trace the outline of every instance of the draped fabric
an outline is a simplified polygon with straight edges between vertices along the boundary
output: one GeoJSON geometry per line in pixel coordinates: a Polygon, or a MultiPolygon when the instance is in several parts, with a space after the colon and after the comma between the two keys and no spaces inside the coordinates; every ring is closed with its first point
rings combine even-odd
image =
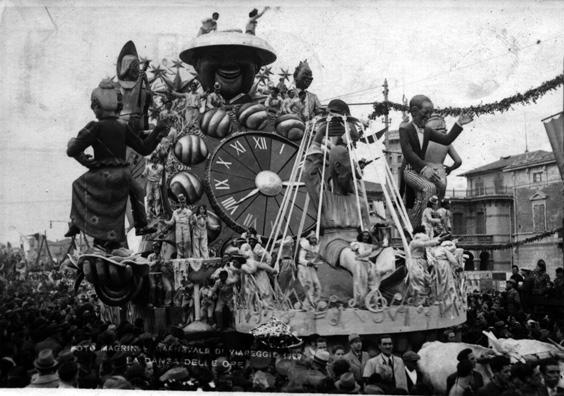
{"type": "Polygon", "coordinates": [[[106,167],[91,170],[74,181],[72,187],[72,197],[71,220],[82,231],[96,239],[121,242],[125,239],[125,213],[131,179],[128,169],[123,167],[106,167]]]}

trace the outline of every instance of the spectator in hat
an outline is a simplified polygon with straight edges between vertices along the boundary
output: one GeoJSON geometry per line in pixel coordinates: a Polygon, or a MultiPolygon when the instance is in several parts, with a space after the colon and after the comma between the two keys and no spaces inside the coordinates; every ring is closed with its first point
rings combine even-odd
{"type": "Polygon", "coordinates": [[[349,362],[343,359],[333,361],[330,367],[331,369],[331,373],[330,374],[334,380],[337,380],[343,374],[351,371],[351,367],[349,363],[349,362]]]}
{"type": "MultiPolygon", "coordinates": [[[[472,378],[470,384],[473,390],[476,391],[484,385],[484,381],[482,376],[479,372],[475,371],[477,360],[471,348],[466,348],[459,352],[457,356],[458,363],[466,360],[470,362],[473,368],[472,374],[472,378]]],[[[457,376],[456,372],[447,377],[447,394],[454,384],[457,376]]]]}
{"type": "Polygon", "coordinates": [[[348,353],[344,355],[344,359],[350,364],[351,370],[355,377],[356,381],[360,382],[362,379],[362,375],[364,368],[366,364],[369,359],[369,356],[367,352],[362,351],[362,340],[358,334],[351,334],[348,338],[349,347],[350,349],[348,353]]]}
{"type": "Polygon", "coordinates": [[[521,301],[519,292],[517,290],[517,282],[512,276],[506,283],[506,303],[507,311],[510,315],[514,315],[521,310],[521,301]]]}
{"type": "Polygon", "coordinates": [[[498,396],[508,389],[511,376],[511,366],[509,358],[502,356],[495,356],[490,363],[490,367],[494,375],[489,383],[478,390],[477,395],[480,396],[498,396]]]}
{"type": "Polygon", "coordinates": [[[408,351],[403,354],[402,359],[404,363],[405,367],[405,371],[407,376],[407,389],[410,394],[416,394],[425,395],[432,394],[432,389],[428,383],[424,379],[423,375],[419,369],[417,362],[420,360],[420,356],[416,353],[412,351],[408,351]]]}
{"type": "Polygon", "coordinates": [[[338,393],[349,394],[358,394],[360,390],[360,385],[356,381],[354,377],[353,373],[349,372],[350,373],[345,373],[340,376],[339,380],[335,382],[335,387],[338,393]]]}
{"type": "Polygon", "coordinates": [[[57,362],[54,357],[53,351],[50,349],[45,349],[40,351],[33,364],[39,374],[32,377],[31,384],[27,387],[34,388],[58,388],[60,381],[57,372],[57,362]]]}
{"type": "Polygon", "coordinates": [[[122,376],[110,376],[103,384],[103,389],[130,389],[128,390],[134,389],[134,388],[130,382],[128,381],[122,376]]]}
{"type": "Polygon", "coordinates": [[[264,9],[259,13],[257,9],[255,7],[249,14],[249,19],[246,26],[245,31],[246,35],[247,34],[255,35],[257,23],[258,19],[270,8],[268,7],[264,7],[264,9]]]}
{"type": "Polygon", "coordinates": [[[535,295],[544,295],[548,289],[550,281],[550,277],[546,272],[546,264],[544,260],[540,259],[537,263],[537,265],[533,273],[533,284],[532,293],[535,295]]]}
{"type": "Polygon", "coordinates": [[[326,350],[318,349],[315,353],[312,364],[313,369],[316,370],[326,376],[328,375],[327,368],[328,363],[330,358],[330,353],[326,350]]]}
{"type": "Polygon", "coordinates": [[[364,394],[386,394],[385,387],[382,383],[382,377],[378,373],[374,373],[369,377],[365,380],[364,394]]]}
{"type": "Polygon", "coordinates": [[[77,388],[78,372],[78,366],[74,360],[69,359],[60,363],[57,371],[60,381],[58,388],[77,388]]]}

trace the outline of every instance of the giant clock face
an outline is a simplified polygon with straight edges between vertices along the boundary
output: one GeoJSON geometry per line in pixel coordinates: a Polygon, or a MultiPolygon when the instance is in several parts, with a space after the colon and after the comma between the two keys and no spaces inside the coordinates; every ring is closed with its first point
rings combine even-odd
{"type": "MultiPolygon", "coordinates": [[[[211,204],[224,222],[240,233],[252,226],[263,236],[268,236],[273,228],[275,220],[283,202],[284,195],[290,185],[290,177],[299,147],[290,141],[276,134],[260,132],[245,132],[228,137],[217,147],[208,162],[206,185],[211,204]]],[[[288,231],[290,235],[297,235],[303,216],[307,193],[304,183],[298,183],[298,191],[291,216],[288,231]]],[[[315,224],[316,215],[314,205],[309,203],[304,220],[303,232],[311,229],[315,224]]],[[[283,227],[287,222],[287,218],[283,221],[283,227]]],[[[286,216],[290,215],[288,208],[286,216]]]]}

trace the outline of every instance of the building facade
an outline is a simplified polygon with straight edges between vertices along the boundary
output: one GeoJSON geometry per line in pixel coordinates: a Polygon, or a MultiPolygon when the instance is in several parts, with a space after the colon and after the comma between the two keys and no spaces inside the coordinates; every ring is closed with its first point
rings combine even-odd
{"type": "Polygon", "coordinates": [[[539,259],[545,260],[549,274],[553,279],[555,268],[563,266],[562,238],[555,234],[536,242],[526,244],[510,249],[493,249],[497,245],[521,240],[561,227],[564,214],[564,186],[552,152],[538,150],[517,155],[505,156],[494,162],[466,172],[460,175],[467,179],[467,188],[464,192],[458,191],[446,191],[451,201],[451,211],[453,215],[453,232],[460,240],[460,244],[469,248],[476,258],[475,269],[509,271],[512,264],[532,270],[539,259]]]}

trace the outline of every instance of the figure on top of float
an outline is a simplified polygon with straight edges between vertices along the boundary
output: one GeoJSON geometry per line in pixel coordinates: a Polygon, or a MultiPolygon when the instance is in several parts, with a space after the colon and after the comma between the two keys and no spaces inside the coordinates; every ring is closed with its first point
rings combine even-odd
{"type": "Polygon", "coordinates": [[[310,303],[315,307],[321,296],[321,284],[317,272],[317,268],[320,263],[321,259],[319,255],[319,245],[314,231],[312,231],[305,237],[300,239],[300,247],[298,255],[298,278],[306,292],[310,303]]]}
{"type": "Polygon", "coordinates": [[[178,194],[179,207],[175,209],[170,220],[162,220],[163,223],[168,226],[175,226],[175,239],[178,258],[190,258],[192,255],[191,222],[192,218],[192,212],[188,207],[186,203],[186,198],[184,194],[178,194]]]}
{"type": "Polygon", "coordinates": [[[421,224],[425,228],[427,236],[431,239],[436,235],[438,236],[440,233],[440,228],[441,220],[438,213],[439,205],[439,201],[438,196],[434,195],[428,200],[427,207],[423,210],[421,224]]]}
{"type": "Polygon", "coordinates": [[[413,233],[413,239],[409,242],[410,258],[406,263],[408,271],[408,276],[409,288],[411,296],[424,299],[431,295],[431,275],[426,257],[427,253],[427,249],[440,245],[440,238],[429,238],[425,228],[421,225],[414,228],[413,233]]]}
{"type": "MultiPolygon", "coordinates": [[[[452,144],[447,146],[431,141],[430,140],[425,156],[425,161],[431,163],[439,175],[440,181],[434,183],[436,185],[438,198],[442,200],[445,194],[447,185],[447,176],[454,170],[460,167],[462,163],[462,160],[452,144]],[[447,166],[444,164],[447,154],[453,160],[453,165],[447,166]]],[[[445,134],[447,133],[446,123],[443,117],[437,114],[433,114],[428,121],[426,126],[438,132],[445,134]]]]}
{"type": "Polygon", "coordinates": [[[216,108],[220,108],[225,105],[225,100],[221,93],[221,84],[217,82],[215,82],[213,88],[213,92],[209,93],[207,97],[206,104],[206,109],[208,110],[216,108]]]}
{"type": "Polygon", "coordinates": [[[206,18],[202,20],[202,25],[199,29],[197,36],[210,33],[217,30],[217,22],[219,18],[219,13],[215,12],[214,11],[211,18],[206,18]]]}
{"type": "Polygon", "coordinates": [[[455,296],[455,274],[464,267],[463,258],[463,249],[456,248],[456,240],[445,240],[438,246],[428,251],[427,256],[428,264],[434,268],[433,276],[436,280],[437,289],[435,297],[439,301],[443,301],[448,304],[452,302],[455,296]]]}
{"type": "Polygon", "coordinates": [[[409,217],[413,227],[421,224],[423,210],[430,197],[437,194],[436,184],[442,180],[440,174],[443,167],[424,160],[430,140],[448,146],[455,140],[462,131],[462,127],[472,121],[472,116],[463,113],[447,135],[436,131],[426,125],[434,110],[433,104],[429,98],[423,95],[416,95],[410,100],[409,105],[412,121],[407,124],[402,124],[399,129],[400,143],[404,159],[402,171],[403,190],[405,188],[406,206],[409,210],[409,217]]]}
{"type": "Polygon", "coordinates": [[[186,127],[190,128],[189,127],[193,125],[197,125],[199,120],[200,114],[200,109],[202,105],[203,98],[202,94],[198,92],[198,83],[194,80],[190,85],[190,91],[185,93],[178,92],[172,91],[171,94],[176,97],[184,99],[185,115],[186,127]]]}
{"type": "Polygon", "coordinates": [[[258,19],[263,16],[265,12],[270,8],[267,6],[259,13],[257,9],[256,8],[252,10],[249,14],[249,19],[245,28],[245,33],[248,34],[255,35],[256,31],[256,27],[258,22],[258,19]]]}
{"type": "Polygon", "coordinates": [[[147,178],[146,191],[146,211],[150,216],[157,217],[162,213],[161,200],[161,193],[160,189],[162,184],[162,180],[164,168],[156,153],[153,153],[150,158],[149,163],[147,164],[143,174],[147,178]]]}
{"type": "Polygon", "coordinates": [[[208,241],[208,228],[207,224],[208,216],[207,209],[205,205],[200,205],[192,216],[193,244],[193,254],[195,258],[202,258],[206,259],[209,258],[208,241]]]}
{"type": "Polygon", "coordinates": [[[313,81],[312,71],[306,59],[298,64],[293,75],[295,86],[298,92],[298,97],[302,102],[304,107],[303,112],[306,121],[310,120],[314,117],[322,112],[321,104],[317,96],[311,92],[307,90],[313,81]]]}
{"type": "MultiPolygon", "coordinates": [[[[148,155],[153,151],[159,142],[168,132],[168,127],[162,122],[143,140],[130,126],[117,120],[121,107],[120,95],[111,80],[107,79],[101,82],[91,95],[91,107],[98,120],[89,123],[79,133],[77,137],[70,140],[67,149],[67,155],[74,158],[90,170],[73,182],[71,218],[71,226],[66,235],[71,237],[81,231],[95,239],[99,245],[104,245],[109,249],[118,247],[125,239],[125,216],[127,200],[132,188],[140,188],[133,179],[126,160],[126,148],[130,147],[142,155],[148,155]],[[92,146],[94,153],[94,159],[86,155],[83,150],[92,146]]],[[[137,235],[141,235],[153,231],[148,228],[144,204],[136,200],[131,202],[137,235]]]]}
{"type": "MultiPolygon", "coordinates": [[[[352,166],[347,148],[341,145],[334,145],[329,141],[324,141],[327,128],[321,127],[316,131],[314,139],[308,150],[305,162],[304,179],[309,196],[317,211],[317,204],[322,206],[320,222],[320,226],[324,233],[320,238],[319,254],[333,267],[342,267],[350,272],[353,277],[354,297],[358,305],[363,305],[365,297],[368,291],[367,277],[368,267],[366,262],[357,259],[355,252],[350,248],[350,242],[356,239],[359,227],[363,226],[363,219],[369,218],[363,205],[360,209],[362,218],[359,218],[358,203],[355,190],[352,166]],[[329,150],[325,181],[321,178],[324,160],[329,150]]],[[[334,100],[329,103],[328,108],[331,112],[343,115],[350,115],[348,105],[340,100],[334,100]]],[[[360,138],[352,128],[350,139],[354,141],[360,138]]]]}
{"type": "Polygon", "coordinates": [[[275,115],[279,115],[281,113],[283,100],[282,99],[279,95],[279,90],[277,87],[273,87],[271,90],[270,94],[265,101],[265,106],[271,114],[275,115]]]}

